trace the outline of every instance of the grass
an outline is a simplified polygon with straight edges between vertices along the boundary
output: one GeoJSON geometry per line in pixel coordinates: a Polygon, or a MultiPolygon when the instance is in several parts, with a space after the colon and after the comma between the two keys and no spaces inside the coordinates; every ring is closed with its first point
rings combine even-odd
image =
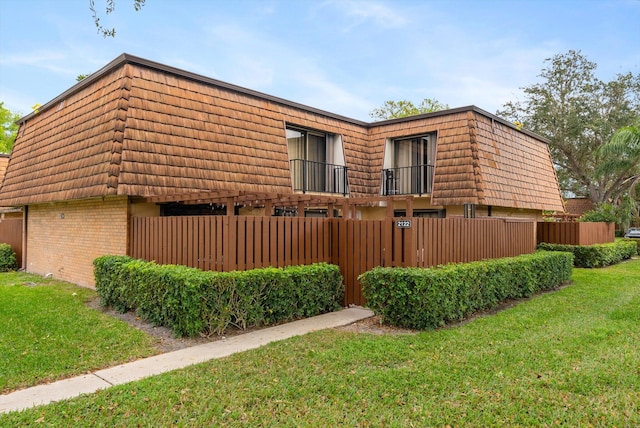
{"type": "Polygon", "coordinates": [[[282,341],[254,350],[52,405],[0,415],[1,426],[285,426],[533,426],[640,426],[640,259],[596,270],[575,269],[573,284],[553,293],[543,294],[497,314],[478,318],[460,326],[408,336],[378,336],[330,330],[282,341]]]}
{"type": "Polygon", "coordinates": [[[12,390],[79,374],[157,353],[153,346],[153,339],[123,322],[86,306],[85,302],[96,297],[96,292],[60,281],[46,280],[39,276],[22,273],[1,273],[0,278],[0,384],[0,393],[4,394],[12,390]]]}

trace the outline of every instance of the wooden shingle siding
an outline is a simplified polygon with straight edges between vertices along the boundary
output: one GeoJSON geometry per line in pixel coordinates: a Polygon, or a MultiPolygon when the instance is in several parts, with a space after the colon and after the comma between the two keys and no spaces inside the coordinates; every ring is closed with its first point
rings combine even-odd
{"type": "Polygon", "coordinates": [[[112,194],[115,190],[106,188],[113,153],[119,150],[114,147],[117,131],[116,122],[119,116],[119,105],[122,95],[121,79],[126,79],[121,68],[100,79],[95,85],[87,86],[50,108],[42,110],[21,124],[9,167],[11,173],[7,175],[3,187],[3,195],[12,205],[84,198],[112,194]]]}
{"type": "MultiPolygon", "coordinates": [[[[196,191],[232,190],[292,194],[285,130],[286,123],[342,135],[346,158],[354,159],[354,168],[349,177],[353,195],[358,193],[358,182],[365,183],[367,158],[362,152],[367,131],[356,126],[346,127],[338,121],[252,97],[179,77],[166,76],[158,71],[136,67],[133,71],[133,84],[131,90],[125,140],[125,151],[120,171],[119,194],[142,195],[181,193],[196,191]]],[[[359,194],[366,195],[366,189],[361,189],[359,194]]]]}
{"type": "Polygon", "coordinates": [[[386,140],[435,133],[437,141],[431,204],[442,206],[457,206],[467,203],[525,209],[562,211],[562,203],[548,148],[541,139],[473,106],[369,124],[127,55],[122,56],[23,119],[0,196],[0,205],[24,205],[114,195],[151,197],[178,195],[190,192],[214,192],[236,191],[287,195],[293,193],[286,130],[289,125],[341,136],[350,197],[380,196],[386,140]]]}
{"type": "Polygon", "coordinates": [[[477,113],[473,113],[477,137],[475,143],[478,147],[478,165],[481,172],[483,197],[479,202],[484,205],[499,206],[508,206],[517,208],[564,211],[562,200],[558,198],[558,184],[556,175],[543,171],[553,171],[553,166],[548,147],[526,134],[477,113]]]}
{"type": "Polygon", "coordinates": [[[291,193],[288,157],[282,120],[277,120],[275,108],[263,105],[255,108],[234,94],[186,79],[165,75],[158,71],[136,67],[133,71],[133,81],[118,193],[128,195],[150,195],[220,190],[269,191],[280,193],[291,193]]]}

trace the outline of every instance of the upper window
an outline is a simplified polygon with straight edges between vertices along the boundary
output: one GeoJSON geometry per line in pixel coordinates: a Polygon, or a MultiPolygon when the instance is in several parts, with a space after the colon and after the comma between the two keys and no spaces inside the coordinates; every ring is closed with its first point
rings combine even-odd
{"type": "Polygon", "coordinates": [[[436,133],[431,133],[418,136],[391,140],[387,142],[382,180],[382,195],[406,194],[430,194],[432,189],[436,147],[436,133]]]}
{"type": "Polygon", "coordinates": [[[294,127],[287,127],[286,133],[291,169],[293,187],[295,191],[326,193],[338,193],[346,195],[348,190],[347,175],[340,136],[321,132],[294,127]]]}
{"type": "Polygon", "coordinates": [[[287,128],[286,132],[290,159],[300,159],[309,161],[327,163],[327,134],[313,131],[308,131],[299,129],[287,128]]]}

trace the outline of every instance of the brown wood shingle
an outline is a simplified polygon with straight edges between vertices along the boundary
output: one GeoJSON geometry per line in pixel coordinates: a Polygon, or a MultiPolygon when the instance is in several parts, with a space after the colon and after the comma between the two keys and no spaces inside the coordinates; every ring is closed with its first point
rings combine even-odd
{"type": "Polygon", "coordinates": [[[127,55],[122,56],[23,119],[0,195],[0,205],[20,205],[94,197],[114,194],[145,197],[187,193],[236,191],[281,194],[293,194],[285,129],[287,124],[341,135],[351,197],[379,196],[385,144],[390,139],[434,132],[438,135],[432,203],[438,205],[479,204],[533,209],[562,210],[562,203],[548,148],[541,139],[473,106],[413,117],[369,124],[127,55]]]}

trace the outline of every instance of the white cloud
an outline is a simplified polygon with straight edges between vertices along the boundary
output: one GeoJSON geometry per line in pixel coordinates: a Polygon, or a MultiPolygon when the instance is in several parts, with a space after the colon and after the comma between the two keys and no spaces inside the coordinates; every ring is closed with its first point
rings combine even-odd
{"type": "Polygon", "coordinates": [[[227,23],[206,28],[206,32],[210,38],[207,42],[215,47],[216,57],[212,62],[216,64],[222,80],[242,86],[336,113],[349,115],[349,111],[358,110],[369,111],[370,103],[328,78],[321,58],[299,51],[290,40],[282,41],[271,37],[267,34],[255,31],[245,26],[227,23]]]}
{"type": "Polygon", "coordinates": [[[67,57],[65,53],[53,51],[36,51],[28,54],[23,54],[3,55],[0,59],[0,63],[4,66],[22,66],[26,65],[43,69],[62,74],[69,74],[68,67],[63,67],[67,57]]]}
{"type": "Polygon", "coordinates": [[[358,26],[371,22],[385,29],[402,27],[410,21],[408,17],[399,12],[398,8],[392,8],[383,3],[375,1],[330,0],[324,3],[323,6],[329,6],[341,11],[351,22],[343,31],[349,31],[358,26]]]}
{"type": "Polygon", "coordinates": [[[329,80],[322,71],[316,67],[312,68],[297,68],[292,72],[291,76],[295,81],[296,85],[304,89],[305,96],[301,102],[310,106],[323,109],[338,114],[362,117],[361,114],[354,115],[348,112],[368,112],[371,108],[371,102],[335,83],[329,80]]]}

